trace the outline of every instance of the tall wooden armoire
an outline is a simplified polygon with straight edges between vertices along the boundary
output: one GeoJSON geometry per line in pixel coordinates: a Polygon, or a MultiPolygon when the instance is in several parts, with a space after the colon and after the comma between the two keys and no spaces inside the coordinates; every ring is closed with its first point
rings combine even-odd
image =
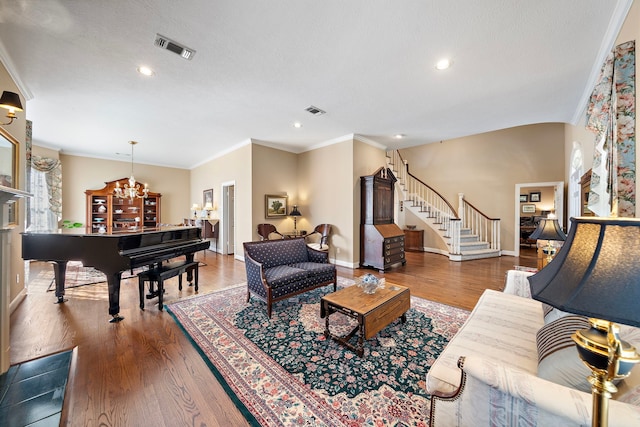
{"type": "Polygon", "coordinates": [[[391,170],[383,167],[379,169],[372,175],[361,177],[361,219],[360,242],[360,266],[375,268],[383,272],[395,264],[406,263],[404,248],[404,233],[394,222],[394,185],[396,179],[391,170]]]}
{"type": "MultiPolygon", "coordinates": [[[[107,182],[104,188],[97,190],[86,190],[86,224],[88,231],[94,233],[133,230],[142,230],[156,227],[160,224],[161,198],[161,193],[149,192],[147,198],[124,199],[118,198],[113,194],[117,183],[122,187],[129,182],[127,177],[118,180],[107,182]]],[[[143,189],[144,184],[136,183],[143,189]]]]}

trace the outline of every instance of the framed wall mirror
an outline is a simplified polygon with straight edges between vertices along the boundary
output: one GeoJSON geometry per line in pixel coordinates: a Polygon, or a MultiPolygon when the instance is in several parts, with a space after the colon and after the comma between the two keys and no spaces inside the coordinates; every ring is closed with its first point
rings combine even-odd
{"type": "Polygon", "coordinates": [[[18,187],[17,178],[18,152],[18,142],[14,137],[1,127],[0,128],[0,185],[16,189],[18,187]]]}

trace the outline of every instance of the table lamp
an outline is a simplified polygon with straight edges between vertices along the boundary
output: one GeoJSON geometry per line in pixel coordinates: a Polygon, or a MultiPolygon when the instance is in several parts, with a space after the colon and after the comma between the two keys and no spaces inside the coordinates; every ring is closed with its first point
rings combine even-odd
{"type": "Polygon", "coordinates": [[[619,327],[614,322],[640,327],[640,311],[638,307],[640,296],[640,220],[634,219],[583,217],[571,218],[572,226],[562,250],[558,252],[553,262],[528,278],[533,298],[563,311],[590,317],[590,329],[578,330],[572,336],[581,359],[593,372],[587,379],[591,385],[593,400],[592,426],[607,426],[609,399],[617,390],[612,381],[628,376],[634,364],[640,362],[640,357],[633,346],[618,338],[619,327]]]}
{"type": "Polygon", "coordinates": [[[552,245],[551,241],[565,241],[566,236],[559,224],[558,219],[550,214],[547,218],[540,219],[536,229],[529,237],[530,239],[541,240],[547,240],[547,246],[543,250],[547,255],[546,263],[549,263],[554,257],[556,250],[552,245]]]}
{"type": "Polygon", "coordinates": [[[293,208],[289,214],[290,217],[291,215],[294,219],[294,233],[298,234],[297,233],[297,217],[302,216],[299,210],[298,209],[297,205],[294,205],[293,208]]]}
{"type": "Polygon", "coordinates": [[[192,211],[193,209],[193,216],[195,220],[197,217],[197,212],[200,208],[200,205],[196,203],[194,203],[191,208],[192,211]]]}
{"type": "Polygon", "coordinates": [[[212,202],[207,202],[204,207],[203,210],[203,218],[210,218],[211,212],[213,210],[213,206],[212,202]]]}

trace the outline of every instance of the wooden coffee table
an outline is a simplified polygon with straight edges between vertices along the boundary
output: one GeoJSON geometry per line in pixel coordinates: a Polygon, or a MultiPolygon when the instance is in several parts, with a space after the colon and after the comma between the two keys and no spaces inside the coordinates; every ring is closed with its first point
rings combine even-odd
{"type": "Polygon", "coordinates": [[[331,338],[352,350],[362,357],[364,353],[364,340],[373,337],[397,318],[401,318],[402,323],[406,323],[406,312],[410,307],[410,293],[407,287],[386,283],[385,288],[379,289],[373,294],[365,294],[361,287],[354,285],[329,294],[321,298],[321,317],[325,318],[325,329],[324,334],[327,338],[331,338]],[[357,320],[358,324],[348,335],[342,337],[331,334],[329,327],[329,316],[337,311],[357,320]],[[357,332],[359,335],[358,340],[355,346],[349,342],[357,332]]]}

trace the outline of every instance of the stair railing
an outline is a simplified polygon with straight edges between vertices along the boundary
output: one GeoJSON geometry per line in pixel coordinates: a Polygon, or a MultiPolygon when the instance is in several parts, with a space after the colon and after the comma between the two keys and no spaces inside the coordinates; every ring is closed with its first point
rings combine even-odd
{"type": "Polygon", "coordinates": [[[464,199],[464,194],[459,192],[459,203],[458,210],[463,228],[469,228],[472,234],[478,235],[479,241],[488,242],[490,249],[500,251],[500,218],[490,218],[464,199]]]}
{"type": "Polygon", "coordinates": [[[461,221],[452,205],[439,193],[434,189],[410,173],[408,164],[396,149],[391,152],[387,154],[391,165],[399,184],[406,192],[405,202],[409,201],[415,206],[420,206],[420,211],[429,217],[434,219],[434,223],[438,224],[439,229],[444,232],[444,237],[449,238],[449,253],[457,255],[461,253],[460,237],[461,227],[461,221]]]}

